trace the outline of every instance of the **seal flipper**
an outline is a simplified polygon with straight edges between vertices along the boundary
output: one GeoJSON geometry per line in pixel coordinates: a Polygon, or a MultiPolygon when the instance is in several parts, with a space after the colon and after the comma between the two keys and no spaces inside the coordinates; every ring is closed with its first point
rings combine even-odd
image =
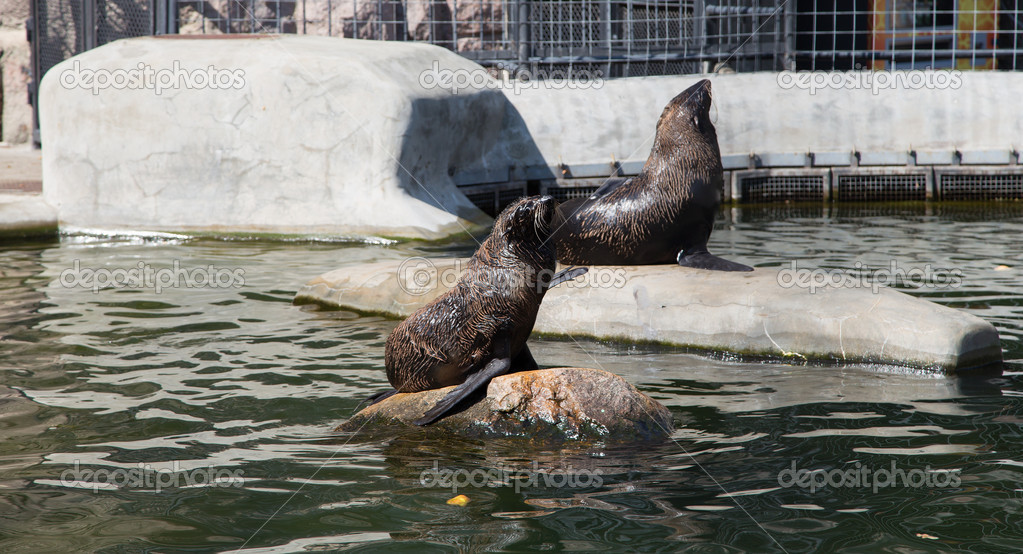
{"type": "Polygon", "coordinates": [[[701,269],[720,271],[742,271],[744,272],[753,271],[753,268],[739,263],[729,261],[711,254],[704,249],[686,254],[684,251],[679,253],[677,260],[679,266],[701,269]]]}
{"type": "Polygon", "coordinates": [[[414,425],[423,426],[433,423],[445,415],[461,401],[480,388],[486,386],[492,378],[502,375],[508,372],[511,367],[511,358],[493,358],[483,369],[468,376],[466,380],[446,395],[439,401],[419,419],[414,421],[414,425]]]}
{"type": "Polygon", "coordinates": [[[398,392],[396,389],[389,389],[372,395],[359,402],[353,411],[356,412],[360,410],[363,406],[368,404],[370,406],[380,402],[392,396],[398,392]]]}
{"type": "Polygon", "coordinates": [[[584,267],[569,267],[555,274],[546,288],[552,288],[564,282],[569,281],[588,272],[588,268],[584,267]]]}

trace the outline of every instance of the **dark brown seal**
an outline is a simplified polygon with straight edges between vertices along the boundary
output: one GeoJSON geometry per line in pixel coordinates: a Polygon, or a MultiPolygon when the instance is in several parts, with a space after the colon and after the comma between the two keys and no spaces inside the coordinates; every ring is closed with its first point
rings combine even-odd
{"type": "Polygon", "coordinates": [[[652,150],[641,172],[628,180],[607,183],[588,198],[571,200],[561,205],[567,221],[555,234],[559,261],[566,264],[599,265],[645,265],[677,262],[681,266],[726,271],[752,271],[750,267],[713,256],[707,250],[707,244],[720,203],[723,174],[716,132],[710,120],[711,82],[702,80],[670,100],[659,118],[652,150]]]}
{"type": "Polygon", "coordinates": [[[389,382],[395,389],[377,397],[377,402],[396,392],[416,392],[460,384],[415,423],[422,425],[436,421],[466,397],[487,384],[492,378],[512,371],[533,370],[538,368],[526,344],[535,322],[538,310],[546,291],[559,283],[585,273],[585,269],[571,268],[555,275],[556,255],[550,232],[563,222],[556,200],[548,196],[521,199],[499,214],[492,232],[470,259],[465,272],[451,290],[414,313],[395,328],[386,341],[385,362],[389,382]]]}

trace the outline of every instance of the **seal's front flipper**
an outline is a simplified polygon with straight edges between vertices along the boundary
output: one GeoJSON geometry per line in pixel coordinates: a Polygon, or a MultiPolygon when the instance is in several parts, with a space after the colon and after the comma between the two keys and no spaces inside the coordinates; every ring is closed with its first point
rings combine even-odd
{"type": "Polygon", "coordinates": [[[363,400],[356,406],[355,411],[357,411],[362,408],[362,406],[368,403],[368,405],[373,405],[386,399],[398,393],[398,391],[394,389],[390,389],[374,394],[363,400]]]}
{"type": "Polygon", "coordinates": [[[704,250],[703,251],[693,252],[689,254],[680,253],[678,257],[678,265],[693,268],[720,271],[753,271],[753,268],[739,263],[729,261],[711,254],[704,250]]]}
{"type": "Polygon", "coordinates": [[[421,426],[431,424],[444,416],[460,402],[477,390],[487,385],[492,378],[502,375],[508,372],[511,366],[511,358],[495,358],[479,371],[470,375],[465,381],[450,392],[420,418],[412,423],[421,426]]]}
{"type": "Polygon", "coordinates": [[[552,278],[547,288],[552,288],[564,282],[569,281],[588,272],[588,268],[584,267],[569,267],[555,274],[552,278]]]}

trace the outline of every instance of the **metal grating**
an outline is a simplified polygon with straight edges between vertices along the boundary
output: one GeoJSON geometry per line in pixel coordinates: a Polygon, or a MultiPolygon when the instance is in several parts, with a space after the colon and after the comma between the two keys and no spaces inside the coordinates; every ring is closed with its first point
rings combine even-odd
{"type": "Polygon", "coordinates": [[[765,175],[737,176],[741,194],[741,201],[745,203],[760,203],[794,201],[823,201],[825,197],[826,175],[769,174],[765,175]]]}
{"type": "Polygon", "coordinates": [[[922,201],[927,199],[928,179],[930,173],[922,172],[897,172],[887,171],[880,172],[836,173],[835,177],[836,195],[836,200],[841,202],[876,201],[922,201]]]}
{"type": "Polygon", "coordinates": [[[598,186],[567,186],[555,184],[546,185],[544,194],[549,195],[561,202],[577,198],[584,198],[589,196],[597,190],[598,186]]]}
{"type": "Polygon", "coordinates": [[[948,172],[937,171],[937,177],[940,187],[942,200],[1018,200],[1023,199],[1023,167],[1014,173],[989,171],[991,172],[964,171],[948,172]]]}
{"type": "Polygon", "coordinates": [[[525,183],[517,182],[501,185],[482,185],[458,187],[474,205],[491,217],[495,217],[506,207],[518,199],[527,195],[527,187],[525,183]]]}

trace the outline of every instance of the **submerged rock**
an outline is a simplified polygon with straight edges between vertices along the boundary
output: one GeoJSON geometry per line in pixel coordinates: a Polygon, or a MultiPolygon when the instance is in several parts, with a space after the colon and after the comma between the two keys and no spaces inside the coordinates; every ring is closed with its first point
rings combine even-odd
{"type": "MultiPolygon", "coordinates": [[[[571,439],[621,442],[653,440],[665,437],[673,430],[672,416],[668,409],[615,374],[602,370],[579,368],[557,368],[515,373],[494,378],[487,388],[486,396],[462,411],[450,415],[427,427],[473,437],[518,436],[533,439],[571,439]]],[[[423,392],[398,394],[362,410],[337,427],[336,431],[361,432],[397,427],[414,427],[413,422],[455,387],[448,387],[423,392]]]]}

